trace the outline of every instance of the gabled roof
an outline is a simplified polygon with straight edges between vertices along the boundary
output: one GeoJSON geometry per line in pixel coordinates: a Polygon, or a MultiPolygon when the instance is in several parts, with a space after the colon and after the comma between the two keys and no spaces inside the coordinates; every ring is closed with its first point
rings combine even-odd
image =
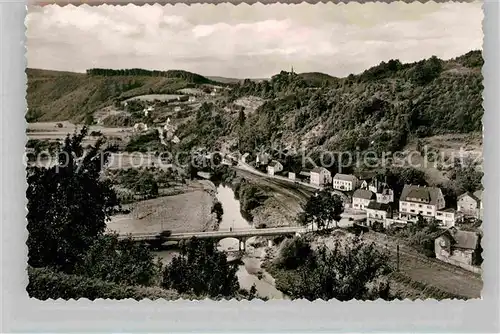
{"type": "Polygon", "coordinates": [[[353,194],[353,198],[357,198],[368,199],[368,200],[377,198],[376,197],[376,196],[372,191],[363,189],[357,189],[353,194]]]}
{"type": "Polygon", "coordinates": [[[381,211],[389,211],[390,209],[390,205],[385,203],[380,203],[375,201],[371,201],[366,208],[381,211]]]}
{"type": "Polygon", "coordinates": [[[281,163],[277,162],[279,161],[274,160],[270,162],[269,165],[271,167],[276,167],[277,165],[281,165],[281,163]]]}
{"type": "Polygon", "coordinates": [[[429,187],[413,185],[405,185],[401,195],[400,200],[405,201],[414,201],[411,199],[419,199],[426,203],[433,205],[437,204],[437,201],[440,194],[442,195],[441,189],[434,187],[429,187]]]}
{"type": "Polygon", "coordinates": [[[448,236],[452,241],[452,246],[457,248],[474,250],[477,249],[479,241],[479,237],[477,233],[468,231],[463,231],[455,228],[451,228],[447,230],[442,234],[448,236]]]}
{"type": "Polygon", "coordinates": [[[322,167],[316,167],[312,169],[311,172],[312,173],[318,173],[318,174],[324,171],[329,172],[326,168],[322,167]]]}
{"type": "Polygon", "coordinates": [[[355,182],[357,179],[354,175],[346,174],[337,173],[334,177],[334,179],[345,181],[348,181],[355,182]]]}

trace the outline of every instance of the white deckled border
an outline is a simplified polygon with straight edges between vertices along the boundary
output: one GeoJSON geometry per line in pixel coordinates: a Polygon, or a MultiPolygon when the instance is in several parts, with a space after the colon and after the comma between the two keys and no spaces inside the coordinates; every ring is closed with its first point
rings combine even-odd
{"type": "MultiPolygon", "coordinates": [[[[86,332],[90,331],[109,332],[265,332],[312,332],[325,331],[364,332],[371,331],[394,332],[440,331],[477,333],[482,332],[499,332],[499,221],[500,116],[499,55],[498,34],[499,4],[498,0],[485,0],[484,41],[484,123],[485,219],[483,246],[485,256],[483,300],[443,301],[348,302],[268,301],[217,302],[207,301],[150,301],[74,300],[40,301],[28,298],[25,289],[27,282],[26,268],[27,250],[25,243],[27,236],[25,217],[25,197],[26,183],[22,157],[26,139],[24,113],[26,109],[25,94],[26,84],[25,33],[24,18],[26,13],[25,2],[18,0],[3,0],[0,4],[0,71],[2,78],[0,82],[1,152],[1,210],[2,266],[1,275],[2,301],[1,332],[86,332]]],[[[112,1],[117,4],[129,3],[124,0],[112,1]]],[[[82,3],[74,0],[60,0],[64,2],[82,3]]],[[[96,0],[89,0],[85,3],[100,3],[96,0]]],[[[205,1],[187,1],[184,3],[209,2],[205,1]]],[[[263,4],[274,1],[262,0],[263,4]]]]}

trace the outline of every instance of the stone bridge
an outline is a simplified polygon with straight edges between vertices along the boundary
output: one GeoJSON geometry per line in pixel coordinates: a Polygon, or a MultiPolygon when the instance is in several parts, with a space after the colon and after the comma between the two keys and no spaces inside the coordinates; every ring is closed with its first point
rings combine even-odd
{"type": "Polygon", "coordinates": [[[307,230],[303,227],[279,227],[277,228],[247,229],[238,229],[222,231],[190,232],[178,232],[163,236],[159,233],[144,233],[122,234],[119,235],[119,239],[123,239],[130,238],[134,241],[139,242],[145,242],[154,245],[160,245],[168,241],[176,241],[180,242],[195,237],[199,239],[211,239],[215,241],[219,241],[226,238],[236,238],[239,242],[239,250],[245,250],[246,246],[246,240],[251,237],[262,236],[278,236],[295,235],[303,233],[307,230]]]}

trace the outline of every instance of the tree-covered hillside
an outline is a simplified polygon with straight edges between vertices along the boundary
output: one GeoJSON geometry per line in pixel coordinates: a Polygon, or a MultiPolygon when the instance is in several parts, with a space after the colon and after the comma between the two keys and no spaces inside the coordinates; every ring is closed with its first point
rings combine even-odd
{"type": "Polygon", "coordinates": [[[33,69],[27,69],[28,83],[27,96],[28,106],[27,121],[45,121],[68,120],[79,122],[85,119],[86,115],[91,114],[98,109],[111,104],[117,100],[123,100],[130,97],[146,94],[167,94],[174,93],[180,89],[202,84],[211,83],[212,81],[200,75],[184,71],[150,71],[138,69],[124,70],[94,69],[88,70],[87,74],[33,69]]]}
{"type": "Polygon", "coordinates": [[[394,150],[402,148],[410,137],[422,137],[447,133],[463,133],[480,131],[482,127],[482,80],[481,67],[483,63],[480,51],[472,51],[465,55],[448,61],[443,61],[435,57],[410,64],[403,64],[397,60],[391,60],[369,69],[358,75],[351,75],[346,78],[325,80],[319,75],[317,80],[311,80],[311,73],[306,81],[303,76],[284,71],[267,81],[257,83],[247,80],[232,89],[230,99],[234,100],[239,97],[247,95],[259,96],[268,100],[254,113],[247,116],[243,125],[238,131],[241,147],[245,150],[253,150],[256,146],[276,144],[298,147],[303,143],[307,146],[339,150],[350,150],[371,148],[383,150],[394,150]]]}

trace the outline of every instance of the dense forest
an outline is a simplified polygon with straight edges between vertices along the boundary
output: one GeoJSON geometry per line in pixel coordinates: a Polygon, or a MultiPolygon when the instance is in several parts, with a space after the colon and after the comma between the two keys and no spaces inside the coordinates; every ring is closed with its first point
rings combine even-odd
{"type": "Polygon", "coordinates": [[[245,80],[230,92],[231,101],[250,94],[267,100],[255,113],[246,116],[244,123],[238,131],[241,148],[250,151],[257,147],[280,143],[286,146],[299,147],[304,141],[307,146],[348,151],[357,149],[396,150],[404,147],[410,137],[423,137],[448,133],[463,133],[480,131],[482,127],[482,79],[481,68],[483,61],[480,51],[472,51],[465,55],[448,61],[443,61],[435,57],[410,64],[403,64],[397,60],[384,62],[359,74],[340,79],[331,77],[323,80],[311,80],[311,73],[305,79],[302,75],[283,71],[268,81],[256,82],[245,80]]]}
{"type": "Polygon", "coordinates": [[[201,75],[181,70],[174,70],[162,71],[141,69],[137,68],[129,69],[122,69],[118,70],[112,69],[92,68],[94,69],[89,69],[85,72],[89,75],[114,76],[150,76],[159,77],[176,78],[185,80],[189,82],[200,84],[205,84],[212,83],[212,81],[205,77],[201,75]]]}

